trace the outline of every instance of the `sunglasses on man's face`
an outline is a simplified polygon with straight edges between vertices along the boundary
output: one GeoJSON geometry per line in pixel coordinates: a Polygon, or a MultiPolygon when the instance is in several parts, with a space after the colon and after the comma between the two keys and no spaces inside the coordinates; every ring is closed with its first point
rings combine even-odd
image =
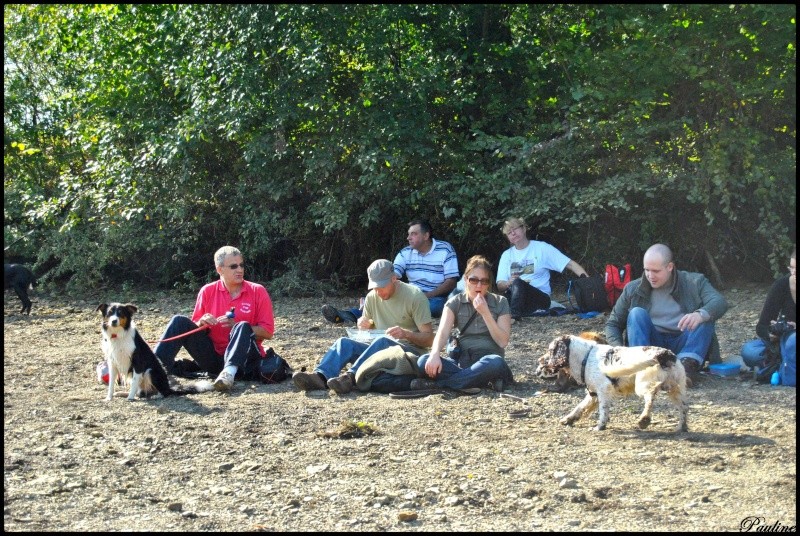
{"type": "Polygon", "coordinates": [[[480,284],[484,286],[488,286],[490,283],[490,279],[486,278],[470,277],[466,280],[471,284],[476,285],[480,284]]]}
{"type": "Polygon", "coordinates": [[[241,264],[233,264],[226,267],[229,268],[232,270],[236,270],[240,268],[240,266],[243,270],[245,268],[245,264],[243,263],[239,263],[241,264]]]}

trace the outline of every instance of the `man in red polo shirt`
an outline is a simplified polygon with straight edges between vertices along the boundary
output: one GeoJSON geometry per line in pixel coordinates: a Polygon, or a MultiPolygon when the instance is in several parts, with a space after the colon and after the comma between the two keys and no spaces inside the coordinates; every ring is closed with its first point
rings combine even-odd
{"type": "Polygon", "coordinates": [[[223,246],[214,255],[215,268],[221,279],[201,287],[191,319],[182,315],[175,315],[170,321],[161,339],[170,339],[203,326],[209,328],[176,340],[158,343],[154,352],[170,374],[175,373],[175,356],[183,346],[200,369],[217,376],[214,385],[216,391],[227,391],[231,389],[235,379],[253,379],[258,377],[260,361],[266,354],[261,341],[272,338],[274,331],[274,319],[271,299],[264,286],[244,280],[244,260],[239,250],[231,246],[223,246]]]}

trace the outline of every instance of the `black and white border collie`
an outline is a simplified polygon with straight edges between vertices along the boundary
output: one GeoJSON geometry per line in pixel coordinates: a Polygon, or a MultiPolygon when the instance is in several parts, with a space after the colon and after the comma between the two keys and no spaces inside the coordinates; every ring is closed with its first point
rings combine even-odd
{"type": "Polygon", "coordinates": [[[102,314],[102,338],[101,345],[108,364],[109,372],[108,393],[105,401],[111,401],[114,395],[116,378],[120,377],[129,382],[130,388],[127,400],[132,401],[139,392],[148,395],[157,391],[164,397],[212,391],[214,385],[210,382],[199,382],[185,387],[171,388],[166,372],[148,344],[144,340],[136,329],[133,316],[139,309],[133,304],[112,303],[108,304],[102,303],[95,309],[102,314]]]}

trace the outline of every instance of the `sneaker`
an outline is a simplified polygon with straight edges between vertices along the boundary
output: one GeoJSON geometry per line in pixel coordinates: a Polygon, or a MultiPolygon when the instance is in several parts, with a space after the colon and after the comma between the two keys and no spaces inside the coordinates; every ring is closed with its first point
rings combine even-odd
{"type": "Polygon", "coordinates": [[[337,377],[327,380],[327,387],[338,394],[345,394],[351,392],[355,383],[354,374],[346,372],[337,377]]]}
{"type": "Polygon", "coordinates": [[[426,378],[417,378],[411,381],[409,389],[412,390],[420,390],[435,389],[438,387],[435,382],[436,381],[426,378]]]}
{"type": "Polygon", "coordinates": [[[323,377],[319,374],[314,372],[310,373],[304,372],[295,372],[292,377],[293,382],[299,389],[304,391],[317,390],[322,390],[326,389],[326,383],[323,377]]]}
{"type": "Polygon", "coordinates": [[[701,366],[695,359],[689,358],[682,358],[681,362],[683,365],[686,372],[687,382],[687,387],[692,387],[697,381],[699,377],[701,366]]]}
{"type": "Polygon", "coordinates": [[[336,308],[327,304],[322,307],[321,312],[324,318],[329,322],[335,324],[339,324],[343,323],[343,320],[336,308]]]}
{"type": "Polygon", "coordinates": [[[232,387],[234,383],[234,376],[227,372],[222,371],[216,379],[213,384],[214,390],[220,392],[224,392],[229,391],[232,387]]]}

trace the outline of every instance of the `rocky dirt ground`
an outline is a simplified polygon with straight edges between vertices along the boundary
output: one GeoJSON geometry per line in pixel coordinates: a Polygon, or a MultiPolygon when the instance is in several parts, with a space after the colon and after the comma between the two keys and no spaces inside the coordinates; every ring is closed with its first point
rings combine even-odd
{"type": "MultiPolygon", "coordinates": [[[[506,392],[523,399],[532,412],[525,418],[511,418],[508,412],[524,408],[523,403],[486,390],[475,396],[396,400],[381,394],[299,393],[289,381],[273,386],[238,381],[230,395],[213,393],[127,402],[120,391],[111,403],[104,402],[105,389],[95,378],[95,366],[101,359],[98,304],[105,301],[134,301],[142,310],[137,322],[146,340],[156,340],[173,313],[190,314],[195,297],[120,293],[74,299],[37,295],[31,317],[18,316],[18,298],[8,293],[4,301],[4,530],[9,531],[626,531],[725,531],[796,526],[796,388],[755,385],[748,373],[726,379],[705,374],[690,392],[689,433],[672,433],[677,417],[663,400],[656,404],[652,427],[642,432],[635,425],[642,404],[635,398],[616,403],[608,430],[592,432],[595,417],[568,428],[557,423],[583,396],[581,389],[559,394],[543,392],[552,384],[534,377],[537,358],[555,335],[602,329],[605,317],[583,320],[571,315],[553,318],[527,318],[514,325],[507,358],[518,382],[506,392]],[[364,432],[361,438],[342,433],[347,428],[364,432]]],[[[323,299],[275,299],[277,330],[272,346],[296,368],[313,366],[344,329],[324,323],[319,313],[323,299]]],[[[732,307],[718,326],[723,356],[729,360],[751,336],[768,286],[743,284],[724,291],[732,307]]],[[[349,302],[342,297],[331,302],[341,307],[349,302]]]]}

